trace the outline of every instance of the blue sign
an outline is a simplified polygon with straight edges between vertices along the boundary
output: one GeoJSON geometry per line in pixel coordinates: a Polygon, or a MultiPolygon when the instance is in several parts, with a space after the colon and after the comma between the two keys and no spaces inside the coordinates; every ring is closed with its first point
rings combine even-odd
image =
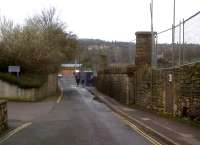
{"type": "Polygon", "coordinates": [[[20,72],[20,66],[8,66],[8,72],[11,73],[13,72],[18,73],[20,72]]]}

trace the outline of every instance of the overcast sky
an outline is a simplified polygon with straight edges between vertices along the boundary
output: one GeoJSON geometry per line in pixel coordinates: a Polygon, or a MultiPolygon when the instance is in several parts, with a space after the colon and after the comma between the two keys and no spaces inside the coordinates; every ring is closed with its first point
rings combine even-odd
{"type": "MultiPolygon", "coordinates": [[[[141,31],[150,30],[150,7],[149,9],[150,0],[0,0],[0,14],[14,20],[15,23],[23,24],[25,18],[26,18],[40,12],[40,10],[44,8],[55,7],[62,20],[67,23],[68,31],[73,31],[80,38],[90,38],[107,40],[128,41],[132,41],[135,37],[135,31],[141,31]]],[[[160,31],[164,29],[168,28],[172,25],[173,5],[173,0],[154,0],[154,27],[155,31],[160,31]]],[[[200,10],[200,0],[176,0],[176,21],[177,23],[184,18],[187,18],[200,10]]]]}

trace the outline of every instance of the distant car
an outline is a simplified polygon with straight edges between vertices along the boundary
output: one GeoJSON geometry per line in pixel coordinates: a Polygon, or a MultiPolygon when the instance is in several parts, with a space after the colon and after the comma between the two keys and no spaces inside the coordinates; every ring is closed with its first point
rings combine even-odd
{"type": "Polygon", "coordinates": [[[57,76],[60,78],[64,77],[63,76],[63,74],[58,74],[57,76]]]}

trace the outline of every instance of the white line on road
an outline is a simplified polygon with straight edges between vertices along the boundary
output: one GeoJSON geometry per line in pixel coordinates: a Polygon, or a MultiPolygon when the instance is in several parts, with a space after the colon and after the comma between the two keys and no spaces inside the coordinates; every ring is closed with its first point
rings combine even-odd
{"type": "Polygon", "coordinates": [[[61,99],[62,101],[62,96],[60,96],[57,100],[56,102],[57,104],[60,103],[61,99]]]}
{"type": "Polygon", "coordinates": [[[26,128],[32,124],[32,122],[27,122],[29,123],[26,123],[18,127],[10,132],[1,140],[0,139],[0,144],[4,142],[17,133],[26,128]]]}
{"type": "Polygon", "coordinates": [[[64,95],[64,90],[61,86],[60,90],[61,88],[61,97],[60,95],[56,102],[57,104],[60,103],[60,102],[62,99],[64,95]]]}

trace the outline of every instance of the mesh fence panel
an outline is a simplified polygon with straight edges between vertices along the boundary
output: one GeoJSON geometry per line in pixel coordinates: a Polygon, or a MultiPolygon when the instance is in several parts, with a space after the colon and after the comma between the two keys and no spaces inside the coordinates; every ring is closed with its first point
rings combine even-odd
{"type": "Polygon", "coordinates": [[[171,45],[172,39],[172,30],[171,29],[164,32],[157,35],[156,48],[157,46],[157,65],[161,67],[170,67],[172,62],[172,43],[171,45]]]}
{"type": "Polygon", "coordinates": [[[156,44],[157,52],[157,67],[160,68],[165,68],[172,67],[173,65],[177,66],[181,65],[185,65],[189,63],[193,63],[198,62],[200,61],[200,12],[199,12],[194,15],[185,21],[175,26],[174,31],[174,45],[172,42],[172,37],[173,29],[171,28],[168,29],[159,33],[158,32],[156,44]],[[174,63],[172,62],[173,60],[174,58],[174,63]]]}
{"type": "Polygon", "coordinates": [[[200,61],[200,14],[199,14],[194,17],[190,19],[184,23],[184,37],[183,54],[183,63],[188,63],[200,61]]]}
{"type": "Polygon", "coordinates": [[[182,43],[183,45],[182,38],[182,32],[183,34],[182,29],[183,24],[181,23],[175,27],[174,30],[175,35],[174,38],[174,52],[173,50],[174,56],[174,65],[179,65],[183,62],[181,62],[182,50],[182,43]]]}

